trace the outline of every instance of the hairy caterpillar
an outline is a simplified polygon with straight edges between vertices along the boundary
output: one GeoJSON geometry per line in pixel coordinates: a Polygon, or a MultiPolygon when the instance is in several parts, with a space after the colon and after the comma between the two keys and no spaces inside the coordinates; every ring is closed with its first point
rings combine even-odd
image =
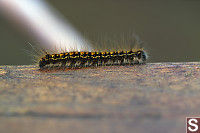
{"type": "Polygon", "coordinates": [[[39,64],[40,69],[53,68],[66,68],[70,69],[88,67],[108,66],[111,65],[125,65],[142,64],[146,62],[147,56],[146,52],[142,50],[138,50],[134,51],[130,50],[131,51],[124,51],[104,52],[68,52],[57,54],[47,54],[43,57],[40,59],[39,64]]]}
{"type": "Polygon", "coordinates": [[[140,47],[137,46],[141,46],[142,42],[137,35],[130,33],[131,34],[126,34],[118,36],[115,36],[107,38],[108,36],[105,36],[106,38],[100,38],[99,42],[92,42],[93,46],[91,51],[87,46],[87,44],[82,45],[82,49],[77,49],[76,47],[76,43],[73,44],[75,44],[73,48],[67,48],[67,49],[60,52],[55,49],[55,51],[45,52],[45,50],[43,50],[44,55],[40,58],[39,63],[40,70],[46,69],[50,69],[54,68],[59,69],[72,69],[88,67],[108,66],[117,65],[129,65],[140,64],[144,64],[148,57],[146,51],[140,47]]]}

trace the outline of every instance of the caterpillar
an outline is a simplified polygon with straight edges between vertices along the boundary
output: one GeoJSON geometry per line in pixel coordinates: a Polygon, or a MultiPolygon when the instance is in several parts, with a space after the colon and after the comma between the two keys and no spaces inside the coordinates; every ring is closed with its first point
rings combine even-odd
{"type": "Polygon", "coordinates": [[[79,51],[72,52],[68,52],[57,54],[50,54],[46,53],[46,55],[40,59],[39,64],[40,70],[46,69],[57,68],[64,68],[71,69],[89,67],[107,66],[114,65],[128,65],[141,64],[145,63],[146,59],[147,59],[147,55],[145,51],[141,49],[139,49],[135,51],[132,50],[128,51],[124,51],[104,52],[77,52],[79,51]]]}

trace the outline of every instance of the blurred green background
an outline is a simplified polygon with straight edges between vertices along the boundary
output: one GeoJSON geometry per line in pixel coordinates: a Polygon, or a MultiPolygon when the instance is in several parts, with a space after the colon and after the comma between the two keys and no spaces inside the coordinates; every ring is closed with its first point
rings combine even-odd
{"type": "MultiPolygon", "coordinates": [[[[98,36],[98,34],[118,34],[133,31],[145,42],[144,46],[150,56],[149,62],[173,62],[200,61],[200,51],[200,0],[154,0],[150,1],[146,0],[84,0],[61,0],[57,1],[53,0],[48,0],[52,5],[54,7],[62,14],[82,33],[92,34],[94,36],[98,36]]],[[[5,19],[4,17],[0,16],[0,65],[10,65],[33,64],[32,60],[33,56],[26,51],[32,51],[32,48],[26,43],[31,41],[27,36],[25,36],[5,19]]]]}

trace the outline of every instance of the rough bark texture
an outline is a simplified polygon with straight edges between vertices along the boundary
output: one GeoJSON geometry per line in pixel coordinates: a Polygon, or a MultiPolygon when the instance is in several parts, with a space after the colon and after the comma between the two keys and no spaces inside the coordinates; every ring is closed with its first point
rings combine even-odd
{"type": "Polygon", "coordinates": [[[26,133],[51,133],[55,132],[86,133],[113,133],[130,132],[145,133],[143,132],[160,133],[185,132],[185,120],[187,116],[200,116],[200,102],[199,98],[200,94],[200,63],[150,63],[145,65],[125,66],[109,66],[105,67],[70,70],[39,71],[38,66],[0,66],[0,133],[11,133],[15,132],[26,133]]]}

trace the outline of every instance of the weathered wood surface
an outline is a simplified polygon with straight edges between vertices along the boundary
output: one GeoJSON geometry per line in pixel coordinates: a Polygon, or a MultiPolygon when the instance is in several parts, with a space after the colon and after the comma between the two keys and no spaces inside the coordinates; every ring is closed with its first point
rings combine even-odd
{"type": "Polygon", "coordinates": [[[0,66],[0,133],[11,133],[15,132],[26,133],[51,133],[55,132],[86,133],[90,133],[94,132],[101,133],[124,133],[133,132],[142,133],[146,132],[157,133],[178,133],[185,132],[185,118],[188,116],[200,116],[200,63],[150,63],[145,65],[127,66],[112,66],[74,70],[56,71],[43,72],[39,71],[37,66],[0,66]]]}

